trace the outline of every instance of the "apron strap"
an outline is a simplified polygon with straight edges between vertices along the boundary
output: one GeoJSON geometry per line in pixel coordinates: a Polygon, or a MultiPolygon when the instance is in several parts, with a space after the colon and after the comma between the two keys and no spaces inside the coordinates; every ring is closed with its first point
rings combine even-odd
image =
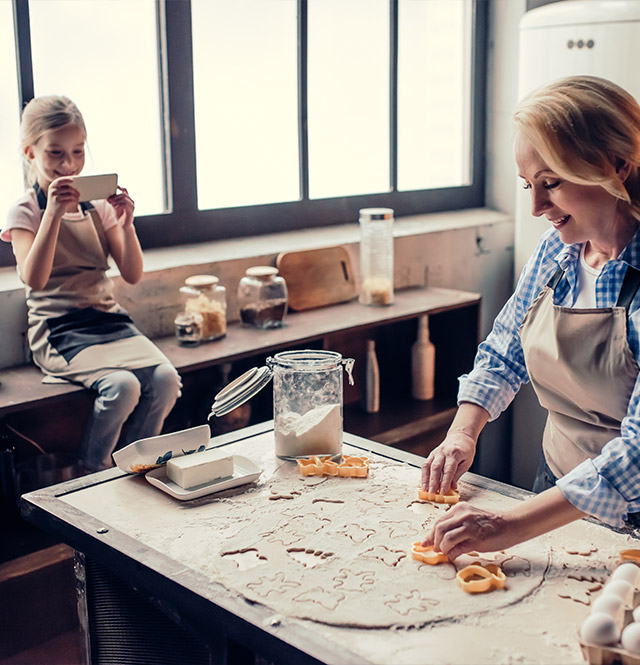
{"type": "Polygon", "coordinates": [[[560,267],[552,276],[547,284],[550,289],[554,290],[564,274],[564,269],[560,267]]]}
{"type": "Polygon", "coordinates": [[[86,212],[88,212],[98,237],[101,246],[105,256],[105,260],[108,260],[109,252],[109,246],[102,224],[100,216],[93,206],[88,207],[86,212]]]}
{"type": "Polygon", "coordinates": [[[628,265],[616,305],[618,307],[624,307],[627,311],[627,316],[629,312],[629,308],[635,297],[637,291],[640,286],[640,271],[632,266],[628,265]]]}

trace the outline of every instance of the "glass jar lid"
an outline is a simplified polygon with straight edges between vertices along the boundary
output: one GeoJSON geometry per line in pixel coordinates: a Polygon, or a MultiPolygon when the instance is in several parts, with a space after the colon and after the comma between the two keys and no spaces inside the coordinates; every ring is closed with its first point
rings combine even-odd
{"type": "Polygon", "coordinates": [[[187,286],[199,289],[207,288],[216,284],[219,282],[219,278],[212,275],[202,274],[191,276],[185,279],[185,283],[187,286]]]}
{"type": "Polygon", "coordinates": [[[352,373],[354,362],[351,358],[343,359],[340,353],[324,350],[300,350],[280,352],[266,359],[266,365],[258,368],[252,368],[237,378],[224,388],[215,396],[210,415],[222,416],[249,400],[268,384],[273,375],[273,366],[277,365],[303,371],[314,371],[324,369],[329,369],[338,365],[344,365],[348,375],[350,386],[354,384],[352,373]]]}
{"type": "Polygon", "coordinates": [[[360,219],[367,221],[378,220],[383,220],[392,219],[394,215],[394,210],[389,208],[364,208],[359,210],[360,219]]]}
{"type": "Polygon", "coordinates": [[[246,269],[245,273],[247,276],[254,277],[260,279],[264,279],[272,277],[280,273],[276,267],[268,266],[254,266],[246,269]]]}
{"type": "Polygon", "coordinates": [[[272,377],[273,372],[267,365],[259,368],[252,368],[237,378],[224,388],[215,396],[210,415],[221,416],[226,414],[246,402],[268,384],[272,377]]]}
{"type": "Polygon", "coordinates": [[[271,368],[275,365],[289,369],[294,369],[300,371],[314,371],[334,368],[342,363],[342,355],[337,352],[326,350],[296,350],[294,351],[286,351],[278,353],[272,358],[267,358],[267,363],[271,368]]]}

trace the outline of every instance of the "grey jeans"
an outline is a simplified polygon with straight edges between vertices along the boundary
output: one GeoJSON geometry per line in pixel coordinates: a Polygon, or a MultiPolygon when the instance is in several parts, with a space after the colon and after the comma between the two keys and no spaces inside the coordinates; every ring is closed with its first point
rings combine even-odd
{"type": "Polygon", "coordinates": [[[181,381],[176,369],[170,364],[165,363],[156,366],[139,369],[114,371],[95,382],[92,387],[98,393],[93,406],[92,414],[85,430],[80,451],[80,460],[89,470],[96,471],[113,466],[111,456],[122,434],[122,444],[127,444],[142,438],[160,434],[165,419],[173,407],[180,393],[181,381]]]}

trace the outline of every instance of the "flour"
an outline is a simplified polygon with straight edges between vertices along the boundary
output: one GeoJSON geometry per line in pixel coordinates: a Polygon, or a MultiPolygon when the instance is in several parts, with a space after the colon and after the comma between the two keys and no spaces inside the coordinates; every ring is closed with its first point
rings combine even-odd
{"type": "Polygon", "coordinates": [[[313,455],[335,455],[341,453],[342,441],[342,420],[340,404],[328,404],[311,410],[302,415],[294,412],[288,412],[282,415],[275,424],[276,455],[283,457],[299,457],[313,455]]]}

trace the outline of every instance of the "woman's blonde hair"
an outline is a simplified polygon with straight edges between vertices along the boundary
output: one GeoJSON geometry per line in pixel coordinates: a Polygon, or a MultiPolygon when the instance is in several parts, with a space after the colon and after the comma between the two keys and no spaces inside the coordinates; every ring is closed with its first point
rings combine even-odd
{"type": "Polygon", "coordinates": [[[31,100],[25,107],[22,114],[21,129],[21,145],[23,158],[25,162],[25,178],[28,185],[33,185],[36,180],[35,165],[25,156],[25,148],[35,145],[46,132],[60,128],[70,124],[75,126],[82,130],[86,136],[86,128],[83,117],[77,106],[68,97],[51,95],[37,97],[31,100]]]}
{"type": "Polygon", "coordinates": [[[619,199],[633,217],[640,220],[640,106],[633,96],[611,81],[594,76],[573,76],[561,79],[534,91],[520,102],[514,115],[515,131],[531,142],[544,162],[560,177],[574,183],[589,185],[598,184],[615,197],[619,199]],[[616,171],[626,162],[631,166],[629,176],[622,182],[616,171]]]}

